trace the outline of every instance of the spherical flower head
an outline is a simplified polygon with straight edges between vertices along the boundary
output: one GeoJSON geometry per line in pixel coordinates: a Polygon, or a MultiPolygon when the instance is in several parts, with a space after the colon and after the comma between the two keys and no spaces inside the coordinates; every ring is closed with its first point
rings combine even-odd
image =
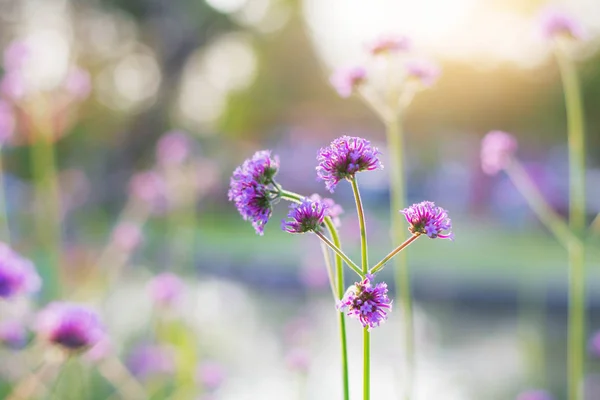
{"type": "Polygon", "coordinates": [[[163,273],[154,277],[148,284],[148,290],[151,298],[156,304],[162,307],[172,307],[180,300],[184,287],[183,283],[179,277],[171,273],[163,273]]]}
{"type": "Polygon", "coordinates": [[[322,202],[305,198],[301,204],[294,203],[290,205],[290,210],[288,214],[288,220],[282,220],[282,229],[287,232],[292,233],[303,233],[320,230],[323,224],[326,213],[327,206],[322,202]]]}
{"type": "Polygon", "coordinates": [[[352,179],[356,173],[384,168],[378,156],[380,153],[376,147],[372,147],[368,140],[358,137],[344,136],[334,140],[328,147],[321,149],[318,153],[317,159],[319,164],[316,168],[318,179],[325,181],[326,188],[332,192],[340,181],[344,179],[352,179]]]}
{"type": "Polygon", "coordinates": [[[330,78],[330,82],[341,97],[346,98],[350,97],[367,79],[367,73],[365,68],[358,66],[353,67],[348,67],[339,69],[334,72],[330,78]]]}
{"type": "Polygon", "coordinates": [[[421,86],[426,87],[431,87],[438,79],[441,73],[440,67],[430,61],[424,60],[410,60],[405,66],[408,79],[418,82],[421,86]]]}
{"type": "Polygon", "coordinates": [[[435,206],[434,202],[425,201],[413,205],[405,209],[400,211],[405,217],[409,225],[409,231],[414,234],[424,234],[433,239],[437,238],[453,240],[452,226],[451,221],[446,210],[440,207],[435,206]]]}
{"type": "Polygon", "coordinates": [[[516,400],[553,400],[553,397],[547,391],[541,390],[527,390],[517,395],[516,400]]]}
{"type": "Polygon", "coordinates": [[[234,171],[230,181],[230,188],[228,194],[229,200],[234,202],[243,219],[251,222],[257,234],[263,235],[265,226],[272,214],[272,202],[271,187],[273,180],[279,169],[279,158],[271,155],[271,152],[267,150],[257,152],[234,171]]]}
{"type": "Polygon", "coordinates": [[[21,349],[26,346],[27,340],[27,331],[24,325],[17,321],[13,320],[9,320],[0,323],[0,345],[6,346],[8,348],[16,350],[21,349]]]}
{"type": "Polygon", "coordinates": [[[130,252],[134,250],[141,242],[143,237],[141,228],[138,224],[131,222],[125,221],[119,223],[114,229],[112,233],[112,242],[120,249],[125,252],[130,252]]]}
{"type": "Polygon", "coordinates": [[[580,22],[567,13],[559,9],[552,7],[550,7],[543,10],[540,15],[540,27],[543,37],[548,40],[555,39],[561,37],[576,40],[581,40],[585,38],[586,34],[584,29],[580,22]]]}
{"type": "Polygon", "coordinates": [[[491,131],[483,138],[481,146],[481,160],[482,170],[489,175],[495,175],[507,166],[518,147],[518,141],[511,135],[502,131],[491,131]]]}
{"type": "Polygon", "coordinates": [[[0,145],[3,145],[7,143],[13,135],[15,131],[16,123],[14,113],[12,107],[6,102],[0,99],[0,145]]]}
{"type": "Polygon", "coordinates": [[[91,309],[85,306],[77,304],[65,302],[54,302],[45,307],[38,315],[36,323],[36,332],[43,338],[52,344],[56,345],[65,350],[71,352],[80,352],[85,351],[95,345],[106,336],[97,313],[91,309]]]}
{"type": "Polygon", "coordinates": [[[382,36],[375,40],[367,46],[370,54],[375,56],[378,55],[406,52],[410,50],[412,46],[412,44],[409,38],[405,36],[397,35],[386,35],[382,36]]]}
{"type": "Polygon", "coordinates": [[[19,295],[30,294],[37,292],[41,287],[41,279],[36,271],[32,262],[22,257],[11,249],[8,245],[0,242],[0,298],[5,299],[9,299],[19,295]]]}
{"type": "Polygon", "coordinates": [[[134,348],[126,360],[126,364],[133,375],[140,379],[146,379],[156,376],[173,374],[175,370],[175,356],[172,348],[163,346],[143,344],[134,348]]]}
{"type": "Polygon", "coordinates": [[[387,295],[387,284],[383,282],[373,285],[374,276],[368,273],[364,280],[356,283],[347,290],[343,298],[338,302],[337,307],[340,311],[345,312],[349,316],[358,319],[361,323],[363,327],[367,327],[369,331],[383,323],[387,319],[387,315],[392,309],[392,302],[387,295]]]}
{"type": "Polygon", "coordinates": [[[343,208],[332,199],[330,198],[321,198],[321,196],[317,194],[314,194],[309,197],[312,201],[318,202],[322,202],[326,207],[325,211],[325,215],[331,218],[334,225],[337,229],[341,226],[340,215],[344,212],[343,208]]]}
{"type": "Polygon", "coordinates": [[[222,365],[216,362],[212,361],[204,361],[198,365],[196,376],[198,382],[206,389],[210,391],[214,391],[220,387],[225,379],[226,375],[225,370],[222,365]]]}
{"type": "Polygon", "coordinates": [[[82,101],[86,99],[89,95],[91,93],[92,87],[91,77],[88,71],[82,68],[78,67],[73,67],[69,72],[66,77],[64,84],[65,90],[72,96],[74,100],[82,101]]]}
{"type": "Polygon", "coordinates": [[[159,163],[163,165],[178,165],[184,162],[190,154],[191,143],[189,138],[183,131],[172,131],[164,134],[157,143],[156,150],[156,157],[159,163]]]}

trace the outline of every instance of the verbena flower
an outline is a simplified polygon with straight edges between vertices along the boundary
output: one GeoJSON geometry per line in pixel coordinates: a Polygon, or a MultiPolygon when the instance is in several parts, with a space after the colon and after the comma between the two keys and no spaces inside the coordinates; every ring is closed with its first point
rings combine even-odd
{"type": "Polygon", "coordinates": [[[482,170],[489,175],[494,175],[501,171],[508,163],[518,147],[518,142],[513,136],[505,132],[496,130],[497,131],[490,131],[483,139],[481,145],[481,153],[480,151],[482,170]]]}
{"type": "Polygon", "coordinates": [[[154,277],[148,284],[148,290],[151,297],[155,304],[164,307],[169,307],[174,306],[181,297],[184,288],[183,283],[179,277],[171,273],[163,273],[154,277]]]}
{"type": "Polygon", "coordinates": [[[331,218],[333,223],[336,228],[340,228],[341,222],[339,216],[344,212],[343,208],[332,199],[330,198],[322,198],[319,194],[314,194],[309,197],[312,201],[318,202],[322,202],[326,207],[325,211],[325,215],[331,218]]]}
{"type": "Polygon", "coordinates": [[[85,351],[96,344],[105,337],[104,329],[96,312],[86,306],[65,302],[54,302],[45,307],[38,315],[36,323],[36,330],[38,334],[47,341],[64,349],[70,351],[85,351]]]}
{"type": "Polygon", "coordinates": [[[282,229],[290,233],[303,233],[320,230],[325,218],[327,206],[322,201],[316,201],[306,198],[301,204],[294,203],[290,205],[290,210],[288,214],[288,221],[284,220],[282,222],[282,229]]]}
{"type": "Polygon", "coordinates": [[[173,349],[170,347],[158,345],[142,344],[134,348],[126,359],[126,364],[133,375],[140,379],[148,379],[156,376],[167,375],[172,375],[175,371],[175,355],[173,349]]]}
{"type": "Polygon", "coordinates": [[[410,39],[408,37],[399,35],[386,35],[378,38],[368,45],[368,51],[373,55],[377,55],[393,53],[404,52],[409,51],[412,46],[410,39]]]}
{"type": "Polygon", "coordinates": [[[41,288],[41,279],[36,271],[32,262],[22,257],[11,249],[8,245],[0,242],[0,298],[8,299],[19,295],[35,293],[41,288]]]}
{"type": "Polygon", "coordinates": [[[27,340],[27,331],[24,325],[18,321],[12,320],[0,322],[0,344],[7,347],[11,349],[21,349],[26,346],[27,340]]]}
{"type": "Polygon", "coordinates": [[[405,66],[408,79],[416,80],[419,83],[424,87],[430,87],[436,82],[439,77],[441,72],[439,66],[429,61],[423,60],[412,60],[407,62],[405,66]]]}
{"type": "Polygon", "coordinates": [[[361,85],[367,80],[367,73],[365,68],[358,66],[354,67],[349,67],[338,69],[331,75],[330,82],[341,97],[346,98],[350,97],[358,88],[361,85]]]}
{"type": "Polygon", "coordinates": [[[383,282],[379,283],[374,286],[372,285],[374,276],[368,273],[363,281],[356,283],[347,290],[343,298],[338,302],[337,307],[341,312],[346,312],[348,316],[358,319],[364,327],[368,327],[369,332],[373,328],[377,327],[387,319],[387,315],[392,309],[392,302],[387,295],[387,284],[383,282]]]}
{"type": "Polygon", "coordinates": [[[452,227],[451,221],[446,210],[440,207],[435,206],[434,202],[425,201],[415,204],[405,209],[400,211],[405,217],[410,226],[409,231],[414,234],[424,234],[431,238],[449,239],[453,240],[454,235],[451,231],[452,227]],[[442,232],[447,231],[447,233],[442,232]]]}
{"type": "Polygon", "coordinates": [[[279,160],[277,156],[272,157],[271,152],[267,150],[263,150],[255,153],[252,158],[248,159],[234,171],[230,181],[230,188],[228,194],[229,200],[234,202],[238,210],[244,219],[251,222],[257,234],[263,235],[265,226],[272,214],[272,204],[273,198],[271,185],[274,177],[277,173],[279,168],[279,160]]]}
{"type": "Polygon", "coordinates": [[[524,392],[523,392],[518,395],[517,394],[516,400],[553,400],[553,397],[547,391],[541,390],[528,390],[524,392]]]}
{"type": "Polygon", "coordinates": [[[334,140],[328,147],[320,149],[317,158],[319,164],[316,168],[318,179],[325,181],[326,188],[332,192],[334,191],[337,185],[341,180],[354,178],[355,173],[384,168],[378,157],[380,153],[376,147],[372,147],[368,140],[358,137],[343,136],[334,140]]]}
{"type": "Polygon", "coordinates": [[[571,39],[580,40],[585,38],[585,31],[582,25],[574,18],[572,16],[561,10],[553,7],[550,7],[543,10],[540,15],[540,26],[541,32],[545,39],[553,39],[559,37],[565,37],[571,39]]]}

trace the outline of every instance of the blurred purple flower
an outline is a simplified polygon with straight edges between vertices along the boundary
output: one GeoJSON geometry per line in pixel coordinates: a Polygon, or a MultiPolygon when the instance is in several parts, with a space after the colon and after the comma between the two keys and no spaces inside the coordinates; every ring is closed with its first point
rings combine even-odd
{"type": "Polygon", "coordinates": [[[82,68],[78,67],[73,67],[69,72],[66,77],[64,85],[66,91],[72,95],[74,99],[81,101],[86,99],[89,95],[92,89],[92,84],[90,75],[88,71],[82,68]]]}
{"type": "Polygon", "coordinates": [[[367,77],[366,69],[359,66],[354,67],[342,68],[335,71],[330,78],[330,82],[341,97],[346,98],[350,97],[356,89],[366,81],[367,77]]]}
{"type": "Polygon", "coordinates": [[[156,304],[162,307],[173,307],[181,297],[183,293],[184,285],[180,278],[174,274],[167,272],[156,276],[148,283],[148,289],[150,296],[155,303],[156,304]]]}
{"type": "Polygon", "coordinates": [[[166,185],[164,179],[155,171],[151,170],[137,173],[131,178],[129,186],[130,195],[140,200],[145,203],[155,212],[159,211],[166,206],[166,185]]]}
{"type": "Polygon", "coordinates": [[[527,390],[517,395],[516,400],[553,400],[553,397],[547,391],[541,390],[527,390]]]}
{"type": "Polygon", "coordinates": [[[454,240],[454,236],[451,231],[452,227],[451,221],[446,210],[440,207],[435,206],[434,202],[423,201],[400,211],[405,217],[409,225],[409,231],[414,234],[424,234],[433,239],[437,238],[454,240]],[[441,232],[449,231],[445,234],[441,232]]]}
{"type": "Polygon", "coordinates": [[[225,371],[222,365],[216,362],[212,361],[204,361],[200,363],[197,369],[197,379],[205,389],[209,391],[213,391],[219,388],[222,384],[225,379],[226,375],[225,371]]]}
{"type": "Polygon", "coordinates": [[[105,337],[105,333],[100,321],[99,317],[95,311],[85,306],[73,303],[63,302],[53,302],[39,312],[36,323],[36,330],[39,335],[51,343],[59,346],[68,351],[85,351],[96,344],[105,337]]]}
{"type": "Polygon", "coordinates": [[[3,63],[5,71],[9,71],[11,72],[23,68],[25,64],[31,55],[31,49],[24,41],[16,40],[12,42],[5,48],[3,56],[3,63]]]}
{"type": "Polygon", "coordinates": [[[271,151],[267,150],[255,152],[252,158],[248,159],[240,166],[235,170],[230,180],[230,188],[228,194],[229,200],[234,202],[243,219],[251,221],[256,233],[262,236],[264,232],[264,227],[268,221],[272,214],[272,200],[270,192],[270,186],[279,169],[279,158],[276,156],[271,156],[271,151]]]}
{"type": "Polygon", "coordinates": [[[373,275],[367,274],[364,280],[356,283],[347,290],[343,298],[338,302],[337,307],[341,312],[346,312],[348,316],[358,319],[361,323],[363,327],[368,327],[369,331],[383,323],[387,319],[387,315],[392,309],[392,302],[387,295],[388,290],[386,283],[382,282],[372,287],[373,275]]]}
{"type": "Polygon", "coordinates": [[[12,108],[9,103],[8,103],[0,99],[0,146],[6,144],[13,135],[15,131],[16,123],[14,113],[12,108]]]}
{"type": "Polygon", "coordinates": [[[175,370],[175,358],[172,348],[163,346],[143,344],[134,348],[127,358],[126,364],[132,374],[138,378],[143,379],[149,378],[154,376],[167,375],[173,374],[175,370]]]}
{"type": "Polygon", "coordinates": [[[27,85],[24,78],[22,74],[18,69],[13,71],[7,71],[2,78],[0,82],[0,93],[4,98],[13,102],[17,102],[22,99],[26,95],[27,89],[27,85]]]}
{"type": "Polygon", "coordinates": [[[112,239],[113,243],[123,251],[130,252],[134,250],[141,242],[143,237],[141,227],[137,224],[132,222],[124,221],[118,224],[114,229],[112,233],[112,239]]]}
{"type": "Polygon", "coordinates": [[[433,85],[438,79],[440,75],[441,71],[438,65],[426,60],[412,60],[406,63],[406,71],[409,79],[413,79],[418,81],[421,85],[425,87],[429,87],[433,85]]]}
{"type": "Polygon", "coordinates": [[[393,53],[406,52],[410,50],[412,46],[412,44],[409,38],[405,36],[397,35],[384,35],[375,40],[367,46],[369,52],[373,55],[377,55],[393,53]]]}
{"type": "Polygon", "coordinates": [[[357,172],[374,170],[384,168],[378,157],[380,153],[376,147],[372,147],[368,140],[358,137],[343,136],[334,140],[328,147],[320,149],[317,156],[317,160],[319,164],[316,168],[318,179],[325,181],[327,189],[333,192],[340,181],[344,179],[352,179],[357,172]]]}
{"type": "Polygon", "coordinates": [[[590,354],[594,357],[600,359],[600,331],[597,331],[592,337],[589,342],[589,346],[588,346],[590,354]]]}
{"type": "Polygon", "coordinates": [[[85,355],[86,359],[92,362],[98,362],[106,358],[113,350],[112,344],[109,338],[105,336],[93,346],[89,349],[85,355]]]}
{"type": "Polygon", "coordinates": [[[580,40],[584,39],[586,37],[586,33],[580,22],[567,13],[557,8],[551,6],[541,11],[539,19],[541,32],[544,38],[549,40],[558,37],[566,37],[571,39],[580,40]]]}
{"type": "Polygon", "coordinates": [[[340,215],[344,212],[343,208],[332,199],[330,198],[323,198],[319,195],[315,193],[308,198],[315,202],[322,202],[326,207],[325,212],[325,216],[329,216],[332,220],[335,227],[338,228],[341,226],[340,215]]]}
{"type": "Polygon", "coordinates": [[[24,325],[18,321],[12,320],[0,322],[0,344],[1,344],[11,349],[15,349],[16,350],[21,349],[26,346],[27,340],[27,331],[24,325]]]}
{"type": "Polygon", "coordinates": [[[22,257],[12,250],[8,245],[0,242],[0,298],[8,299],[23,294],[30,294],[38,291],[41,286],[41,279],[36,271],[32,262],[22,257]]]}
{"type": "Polygon", "coordinates": [[[490,131],[482,140],[480,153],[482,169],[487,175],[494,175],[501,171],[510,161],[511,158],[518,148],[518,144],[515,138],[511,135],[505,132],[496,130],[497,131],[490,131]]]}
{"type": "Polygon", "coordinates": [[[191,145],[189,137],[182,131],[171,131],[164,134],[159,140],[156,147],[156,156],[159,163],[163,165],[175,165],[183,163],[190,153],[190,147],[191,145]]]}
{"type": "Polygon", "coordinates": [[[292,233],[304,233],[314,231],[319,231],[322,227],[326,213],[327,206],[322,202],[315,201],[305,198],[301,204],[294,203],[290,205],[290,210],[288,214],[288,220],[282,220],[282,229],[287,232],[292,233]]]}
{"type": "Polygon", "coordinates": [[[285,361],[288,368],[293,371],[304,373],[308,371],[310,364],[310,356],[307,350],[303,348],[297,347],[290,350],[285,357],[285,361]]]}
{"type": "Polygon", "coordinates": [[[304,262],[303,262],[299,271],[299,277],[303,284],[310,288],[319,289],[327,286],[329,280],[329,276],[327,272],[326,267],[323,265],[322,260],[318,261],[313,261],[315,257],[310,257],[304,262]]]}

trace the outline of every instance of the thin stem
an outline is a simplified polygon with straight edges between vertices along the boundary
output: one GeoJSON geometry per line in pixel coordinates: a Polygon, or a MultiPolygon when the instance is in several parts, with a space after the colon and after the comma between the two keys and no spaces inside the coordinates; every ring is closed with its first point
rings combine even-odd
{"type": "MultiPolygon", "coordinates": [[[[346,331],[345,316],[343,312],[339,312],[338,319],[341,349],[342,375],[342,379],[344,400],[350,400],[349,381],[349,370],[347,348],[347,336],[346,331]]],[[[344,295],[345,287],[344,281],[342,257],[336,253],[335,258],[336,273],[337,277],[336,283],[337,295],[338,300],[341,300],[344,295]]],[[[325,223],[331,235],[333,243],[339,248],[341,248],[341,242],[337,231],[330,216],[325,218],[325,223]]]]}
{"type": "MultiPolygon", "coordinates": [[[[582,101],[577,73],[575,66],[567,56],[557,49],[556,56],[563,86],[567,116],[568,132],[569,167],[569,218],[571,230],[576,237],[583,241],[586,222],[585,147],[585,133],[582,101]]],[[[571,243],[569,247],[569,332],[568,355],[569,381],[569,400],[580,400],[584,398],[583,387],[585,356],[585,286],[584,251],[583,246],[571,243]]]]}
{"type": "Polygon", "coordinates": [[[280,193],[282,197],[283,198],[287,200],[299,203],[301,203],[305,197],[299,194],[289,191],[285,190],[281,190],[280,193]]]}
{"type": "Polygon", "coordinates": [[[325,265],[327,272],[331,291],[334,299],[337,300],[336,279],[333,273],[333,268],[331,260],[330,251],[327,245],[321,242],[321,248],[324,259],[325,265]]]}
{"type": "Polygon", "coordinates": [[[314,231],[315,234],[330,248],[339,256],[346,262],[346,264],[362,278],[364,277],[364,274],[358,266],[338,247],[328,238],[324,234],[319,231],[314,231]]]}
{"type": "Polygon", "coordinates": [[[371,269],[370,273],[374,274],[380,271],[384,267],[387,262],[393,258],[405,248],[417,239],[422,234],[414,234],[405,241],[395,249],[392,251],[371,269]]]}
{"type": "Polygon", "coordinates": [[[568,248],[570,243],[577,243],[581,245],[580,240],[573,234],[565,221],[551,208],[537,188],[533,181],[529,177],[527,173],[520,163],[513,158],[505,167],[505,171],[531,208],[543,224],[550,230],[559,242],[568,248]]]}
{"type": "MultiPolygon", "coordinates": [[[[389,171],[391,195],[390,207],[391,223],[391,237],[392,243],[403,243],[407,237],[407,230],[403,228],[402,215],[398,212],[406,207],[406,194],[405,181],[403,135],[401,121],[401,115],[386,121],[386,131],[390,166],[389,171]]],[[[410,400],[412,396],[415,367],[414,328],[410,275],[407,259],[406,252],[402,252],[394,261],[395,267],[395,286],[403,308],[404,329],[405,377],[404,381],[405,391],[404,400],[410,400]]]]}
{"type": "MultiPolygon", "coordinates": [[[[360,228],[361,244],[361,251],[362,271],[363,275],[366,275],[368,271],[368,256],[367,237],[364,210],[357,182],[356,177],[352,177],[351,182],[356,205],[360,228]]],[[[370,400],[370,332],[366,326],[363,331],[363,400],[370,400]]]]}

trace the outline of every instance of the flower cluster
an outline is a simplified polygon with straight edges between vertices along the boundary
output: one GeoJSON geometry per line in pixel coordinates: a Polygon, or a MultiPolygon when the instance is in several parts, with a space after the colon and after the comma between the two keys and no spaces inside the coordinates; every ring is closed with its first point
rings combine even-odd
{"type": "Polygon", "coordinates": [[[350,97],[360,86],[360,85],[366,81],[367,74],[365,68],[357,66],[358,67],[351,67],[339,69],[331,76],[330,81],[333,86],[341,97],[346,98],[350,97]]]}
{"type": "Polygon", "coordinates": [[[34,293],[40,289],[41,285],[41,279],[37,273],[31,261],[27,260],[16,253],[6,244],[0,242],[0,298],[8,299],[18,295],[34,293]]]}
{"type": "Polygon", "coordinates": [[[335,227],[339,227],[341,224],[339,216],[344,212],[343,208],[332,199],[330,198],[322,198],[319,194],[314,194],[310,196],[310,200],[317,202],[322,202],[326,206],[325,211],[325,215],[331,218],[333,223],[335,227]]]}
{"type": "Polygon", "coordinates": [[[502,131],[491,131],[483,138],[481,146],[481,163],[484,173],[490,175],[494,175],[501,171],[509,163],[511,158],[516,151],[518,146],[516,139],[511,135],[502,131]]]}
{"type": "Polygon", "coordinates": [[[396,53],[408,51],[412,48],[412,44],[409,38],[405,36],[388,35],[384,35],[375,40],[367,46],[369,52],[373,55],[378,55],[396,53]]]}
{"type": "Polygon", "coordinates": [[[271,185],[273,185],[273,179],[279,168],[279,161],[278,157],[272,157],[270,151],[264,150],[255,153],[253,157],[247,160],[235,170],[230,181],[230,188],[228,194],[229,200],[234,202],[238,210],[244,219],[250,221],[255,229],[256,233],[260,235],[264,234],[264,227],[268,221],[272,214],[272,194],[271,185]]]}
{"type": "Polygon", "coordinates": [[[358,137],[343,136],[331,142],[330,146],[321,149],[318,153],[317,159],[319,164],[316,168],[318,179],[325,181],[327,189],[333,192],[340,181],[346,179],[351,180],[357,172],[373,170],[384,168],[378,156],[380,153],[377,148],[372,146],[368,140],[358,137]]]}
{"type": "Polygon", "coordinates": [[[290,233],[303,233],[320,230],[325,218],[327,207],[324,202],[312,200],[307,198],[302,203],[298,204],[295,203],[290,206],[290,210],[288,214],[288,221],[284,220],[282,222],[282,229],[290,233]]]}
{"type": "Polygon", "coordinates": [[[410,226],[409,231],[414,234],[424,234],[431,238],[453,239],[452,226],[451,221],[446,210],[440,207],[435,206],[433,202],[426,201],[412,205],[405,209],[400,211],[405,217],[410,226]],[[442,232],[447,231],[447,233],[442,232]]]}
{"type": "Polygon", "coordinates": [[[38,334],[47,341],[60,347],[68,351],[85,351],[103,339],[105,335],[100,319],[96,312],[87,307],[73,303],[63,302],[54,302],[45,307],[38,315],[36,323],[36,330],[38,334]]]}
{"type": "Polygon", "coordinates": [[[337,308],[341,311],[346,312],[348,316],[358,319],[364,327],[368,327],[369,331],[373,328],[377,327],[387,319],[387,314],[392,308],[392,302],[387,295],[387,284],[383,282],[379,283],[374,286],[372,285],[374,279],[373,275],[367,274],[364,280],[355,284],[348,289],[343,297],[338,303],[337,308]]]}

